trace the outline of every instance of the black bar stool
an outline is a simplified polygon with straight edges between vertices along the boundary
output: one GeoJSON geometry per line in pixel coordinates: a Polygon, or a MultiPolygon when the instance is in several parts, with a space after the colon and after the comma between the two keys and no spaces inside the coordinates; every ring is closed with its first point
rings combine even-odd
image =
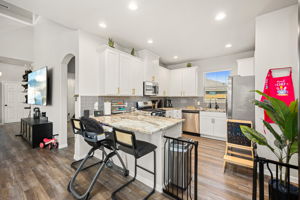
{"type": "Polygon", "coordinates": [[[137,173],[137,167],[149,173],[154,175],[154,185],[152,190],[143,200],[148,199],[151,195],[155,193],[156,181],[156,151],[157,146],[147,142],[139,140],[136,140],[135,135],[133,132],[114,128],[114,133],[115,141],[118,146],[118,149],[123,151],[124,152],[134,156],[135,160],[135,166],[134,177],[129,181],[113,192],[111,196],[113,200],[117,199],[115,198],[117,192],[118,192],[127,186],[131,183],[135,181],[137,173]],[[154,171],[151,171],[137,164],[137,160],[142,157],[152,152],[153,152],[154,158],[154,171]]]}

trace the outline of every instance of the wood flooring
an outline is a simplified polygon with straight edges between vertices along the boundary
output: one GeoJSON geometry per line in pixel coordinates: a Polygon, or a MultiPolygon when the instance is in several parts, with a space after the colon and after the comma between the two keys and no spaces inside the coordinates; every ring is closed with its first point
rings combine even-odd
{"type": "MultiPolygon", "coordinates": [[[[67,185],[74,171],[69,165],[73,162],[74,142],[74,138],[68,138],[69,147],[61,150],[33,149],[21,138],[13,136],[19,132],[19,123],[5,125],[0,125],[0,200],[21,200],[25,199],[32,200],[49,200],[62,200],[75,199],[67,192],[67,185]]],[[[199,151],[198,192],[198,199],[203,200],[250,200],[252,191],[252,171],[249,169],[228,164],[226,173],[223,173],[223,159],[225,147],[225,142],[203,138],[190,136],[185,136],[199,141],[199,151]]],[[[99,199],[100,200],[110,199],[111,193],[128,180],[110,169],[105,169],[98,179],[91,194],[93,200],[99,199]]],[[[119,200],[129,200],[142,199],[150,188],[138,181],[135,182],[118,194],[119,200]]],[[[95,168],[87,170],[78,176],[77,187],[79,191],[83,191],[89,184],[95,172],[95,168]]],[[[157,192],[149,199],[163,200],[172,198],[157,192]]]]}

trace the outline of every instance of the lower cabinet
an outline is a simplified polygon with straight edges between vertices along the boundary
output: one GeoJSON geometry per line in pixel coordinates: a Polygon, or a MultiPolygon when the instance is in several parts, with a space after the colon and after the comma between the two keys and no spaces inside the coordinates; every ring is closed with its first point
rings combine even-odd
{"type": "Polygon", "coordinates": [[[200,130],[201,136],[217,139],[224,140],[226,140],[227,130],[227,120],[226,115],[225,113],[215,112],[200,112],[200,130]]]}

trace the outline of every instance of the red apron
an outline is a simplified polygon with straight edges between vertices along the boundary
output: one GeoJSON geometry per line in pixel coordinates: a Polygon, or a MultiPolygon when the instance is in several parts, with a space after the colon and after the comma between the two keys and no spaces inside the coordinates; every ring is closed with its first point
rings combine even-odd
{"type": "MultiPolygon", "coordinates": [[[[290,103],[295,100],[294,87],[293,88],[292,73],[292,69],[290,68],[289,67],[290,73],[288,76],[278,77],[273,77],[272,72],[272,70],[276,70],[276,67],[275,69],[271,69],[269,70],[266,78],[263,92],[268,95],[284,102],[289,106],[290,103]]],[[[270,123],[274,123],[267,114],[268,113],[264,112],[264,120],[270,123]]],[[[262,96],[261,101],[264,101],[266,98],[262,96]]]]}

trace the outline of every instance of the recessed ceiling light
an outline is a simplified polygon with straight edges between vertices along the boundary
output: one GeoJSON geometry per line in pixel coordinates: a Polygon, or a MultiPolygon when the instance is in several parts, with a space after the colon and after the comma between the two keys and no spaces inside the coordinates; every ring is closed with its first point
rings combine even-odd
{"type": "Polygon", "coordinates": [[[229,43],[225,45],[225,48],[231,48],[232,46],[233,45],[229,43]]]}
{"type": "Polygon", "coordinates": [[[152,39],[148,39],[147,43],[150,44],[154,43],[153,42],[153,40],[152,39]]]}
{"type": "Polygon", "coordinates": [[[178,56],[173,56],[174,59],[178,59],[178,56]]]}
{"type": "Polygon", "coordinates": [[[134,2],[130,2],[128,7],[130,10],[134,10],[133,11],[138,9],[138,5],[134,2]]]}
{"type": "Polygon", "coordinates": [[[99,23],[99,26],[102,28],[106,28],[107,26],[104,22],[100,22],[102,23],[99,23]]]}
{"type": "Polygon", "coordinates": [[[219,13],[215,16],[215,20],[218,21],[220,21],[226,18],[227,15],[225,14],[227,13],[221,12],[219,13]]]}

